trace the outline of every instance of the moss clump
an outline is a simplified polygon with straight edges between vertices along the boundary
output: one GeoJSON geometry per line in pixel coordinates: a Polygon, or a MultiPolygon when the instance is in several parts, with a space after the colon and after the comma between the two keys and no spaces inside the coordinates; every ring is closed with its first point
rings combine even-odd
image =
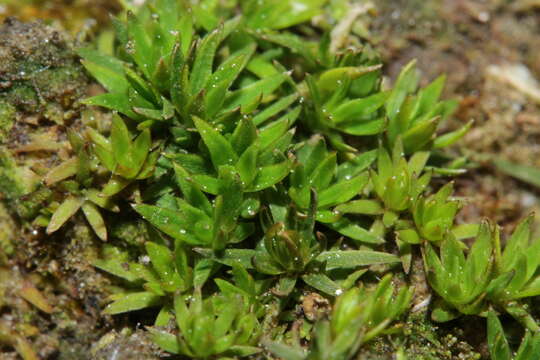
{"type": "Polygon", "coordinates": [[[69,39],[54,29],[40,22],[24,23],[9,17],[0,28],[0,200],[5,200],[9,210],[23,219],[33,219],[46,200],[52,195],[51,190],[39,186],[44,175],[51,167],[65,156],[65,125],[76,123],[80,107],[79,100],[86,92],[88,80],[73,50],[73,46],[69,39]]]}
{"type": "Polygon", "coordinates": [[[0,142],[6,141],[5,140],[9,131],[13,127],[16,112],[15,107],[11,104],[5,100],[0,100],[0,142]]]}
{"type": "Polygon", "coordinates": [[[4,205],[0,202],[0,266],[7,261],[7,257],[13,254],[14,250],[14,246],[13,242],[17,236],[18,232],[17,225],[7,211],[4,205]]]}
{"type": "MultiPolygon", "coordinates": [[[[55,30],[38,22],[32,23],[22,23],[13,18],[8,18],[0,29],[0,80],[1,86],[0,99],[12,105],[17,110],[16,117],[20,119],[24,115],[33,115],[39,118],[44,118],[62,124],[65,118],[72,116],[70,112],[66,113],[84,93],[87,80],[73,51],[71,43],[55,30]]],[[[13,112],[1,114],[4,121],[13,117],[13,112]]]]}

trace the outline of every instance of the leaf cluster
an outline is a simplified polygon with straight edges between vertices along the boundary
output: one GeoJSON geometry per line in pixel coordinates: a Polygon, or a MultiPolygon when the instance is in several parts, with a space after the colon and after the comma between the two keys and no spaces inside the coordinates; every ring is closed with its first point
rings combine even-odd
{"type": "Polygon", "coordinates": [[[532,215],[521,222],[506,243],[505,247],[501,250],[499,230],[485,221],[481,225],[476,238],[466,258],[463,251],[463,245],[452,236],[448,236],[441,244],[439,257],[431,245],[427,244],[424,257],[430,283],[435,291],[444,299],[445,303],[435,309],[433,316],[438,320],[445,321],[456,317],[455,309],[464,314],[484,314],[489,304],[502,309],[514,317],[532,331],[537,331],[539,327],[520,300],[540,295],[539,280],[537,271],[540,264],[537,256],[540,240],[531,241],[531,233],[532,215]]]}
{"type": "Polygon", "coordinates": [[[395,294],[395,289],[391,282],[392,276],[387,274],[374,289],[354,288],[346,292],[337,299],[329,320],[320,321],[315,327],[313,343],[306,351],[297,346],[291,347],[276,343],[269,343],[268,347],[274,354],[286,360],[299,360],[303,359],[316,360],[328,359],[333,360],[341,360],[352,359],[361,345],[378,335],[389,331],[388,325],[407,309],[413,294],[412,288],[403,287],[395,294]]]}

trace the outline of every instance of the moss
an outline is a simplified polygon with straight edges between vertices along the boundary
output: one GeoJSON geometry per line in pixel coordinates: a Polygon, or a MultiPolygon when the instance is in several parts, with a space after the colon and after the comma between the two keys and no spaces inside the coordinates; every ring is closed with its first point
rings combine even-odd
{"type": "Polygon", "coordinates": [[[8,102],[4,100],[0,99],[0,142],[6,141],[5,140],[14,123],[16,110],[14,106],[8,102]]]}
{"type": "Polygon", "coordinates": [[[122,219],[111,222],[110,234],[111,238],[115,241],[120,241],[130,246],[140,247],[144,242],[148,240],[148,233],[146,225],[141,221],[134,221],[131,219],[122,219]]]}
{"type": "Polygon", "coordinates": [[[7,148],[0,146],[0,192],[3,196],[0,199],[5,201],[9,209],[18,215],[21,219],[30,219],[36,216],[43,202],[50,197],[52,191],[45,187],[40,187],[40,179],[28,166],[18,165],[16,160],[7,148]]]}
{"type": "Polygon", "coordinates": [[[14,200],[35,190],[37,186],[37,182],[35,176],[28,176],[30,170],[20,166],[18,166],[16,160],[8,149],[4,147],[0,147],[0,193],[2,193],[4,198],[8,200],[14,200]]]}
{"type": "Polygon", "coordinates": [[[6,201],[7,208],[22,219],[33,219],[42,207],[43,202],[51,196],[52,190],[39,186],[43,175],[59,161],[56,152],[32,151],[19,151],[20,147],[33,143],[60,144],[65,140],[64,125],[73,125],[77,120],[80,108],[79,101],[86,92],[88,80],[73,49],[72,42],[64,35],[40,22],[24,23],[9,17],[0,28],[0,200],[6,201]]]}
{"type": "Polygon", "coordinates": [[[65,111],[70,110],[77,106],[77,102],[84,94],[88,81],[76,56],[73,51],[70,41],[54,29],[38,22],[30,23],[23,23],[9,17],[0,29],[0,80],[1,86],[0,99],[12,105],[17,111],[16,118],[32,115],[62,124],[65,118],[71,116],[70,112],[66,117],[65,111]]]}
{"type": "Polygon", "coordinates": [[[7,261],[7,256],[11,256],[14,251],[14,241],[18,235],[18,230],[17,225],[13,219],[9,214],[6,209],[4,205],[0,202],[0,266],[7,261]]]}

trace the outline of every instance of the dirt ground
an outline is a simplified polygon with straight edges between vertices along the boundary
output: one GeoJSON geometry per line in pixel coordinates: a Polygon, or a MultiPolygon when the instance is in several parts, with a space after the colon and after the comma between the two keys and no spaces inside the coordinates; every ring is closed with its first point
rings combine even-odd
{"type": "MultiPolygon", "coordinates": [[[[417,59],[424,85],[444,72],[447,76],[446,98],[459,98],[460,105],[455,117],[443,126],[445,131],[455,129],[473,119],[475,123],[472,129],[452,151],[457,156],[468,156],[470,171],[455,178],[458,195],[468,199],[459,216],[462,222],[477,222],[486,216],[504,226],[504,233],[510,232],[519,220],[529,213],[540,208],[540,188],[515,179],[496,169],[492,159],[504,159],[516,163],[540,168],[540,0],[378,0],[373,2],[376,11],[357,18],[356,30],[380,52],[389,78],[395,78],[401,67],[412,59],[417,59]]],[[[76,293],[81,283],[93,285],[95,273],[91,268],[78,268],[68,264],[59,271],[73,271],[78,275],[62,289],[47,290],[47,281],[56,281],[52,275],[45,279],[31,278],[25,269],[12,268],[8,273],[0,267],[0,298],[16,299],[12,293],[17,287],[14,283],[23,281],[21,276],[66,305],[72,313],[57,315],[37,311],[21,300],[11,303],[0,304],[0,338],[9,332],[7,328],[19,320],[29,324],[29,318],[37,318],[34,327],[17,328],[17,332],[31,338],[33,347],[39,349],[38,356],[45,359],[81,359],[88,350],[83,341],[93,344],[93,358],[106,358],[119,349],[130,349],[134,343],[151,348],[144,340],[138,341],[139,332],[113,331],[101,338],[110,328],[110,319],[96,320],[103,299],[86,297],[84,301],[76,293]],[[86,273],[91,279],[82,280],[86,273]],[[64,356],[57,355],[64,348],[64,356]]],[[[13,0],[0,0],[0,19],[16,14],[25,20],[43,18],[74,33],[96,23],[103,24],[107,21],[106,13],[119,7],[86,0],[36,2],[13,0]]],[[[0,359],[17,359],[11,346],[4,349],[0,347],[0,359]]],[[[475,350],[485,354],[484,341],[480,339],[475,350]]],[[[20,336],[16,347],[25,348],[25,336],[20,336]]],[[[42,265],[54,266],[55,262],[35,259],[42,265]]],[[[137,350],[141,359],[156,358],[137,350]]],[[[48,244],[41,254],[56,251],[48,244]]],[[[76,245],[66,243],[65,252],[76,245]]],[[[540,230],[540,215],[536,221],[540,230]]],[[[4,211],[0,206],[0,219],[4,211]]]]}

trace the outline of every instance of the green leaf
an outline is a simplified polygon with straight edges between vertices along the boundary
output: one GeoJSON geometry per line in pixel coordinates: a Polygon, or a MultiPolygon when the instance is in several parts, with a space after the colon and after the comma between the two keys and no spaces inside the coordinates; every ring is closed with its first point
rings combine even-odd
{"type": "Polygon", "coordinates": [[[246,149],[240,157],[237,164],[236,163],[236,168],[245,187],[249,187],[252,183],[256,177],[258,173],[257,164],[257,159],[259,152],[259,147],[255,144],[246,149]]]}
{"type": "Polygon", "coordinates": [[[335,230],[341,234],[355,240],[366,243],[373,244],[379,244],[384,243],[384,239],[369,231],[365,229],[345,218],[341,218],[340,220],[334,223],[328,224],[324,224],[335,230]]]}
{"type": "Polygon", "coordinates": [[[322,190],[327,188],[336,174],[337,164],[337,154],[334,152],[327,155],[318,165],[309,176],[309,182],[311,186],[318,192],[322,190]]]}
{"type": "Polygon", "coordinates": [[[157,59],[154,59],[154,54],[156,54],[152,47],[147,31],[144,26],[136,16],[131,11],[127,11],[127,22],[128,36],[132,41],[133,51],[132,55],[140,70],[142,70],[146,77],[149,78],[153,72],[157,59]]]}
{"type": "Polygon", "coordinates": [[[189,265],[188,255],[184,246],[180,240],[176,240],[174,250],[173,257],[174,265],[178,274],[180,278],[183,283],[182,285],[184,289],[189,289],[193,284],[193,269],[189,265]]]}
{"type": "Polygon", "coordinates": [[[134,107],[133,110],[136,113],[144,117],[153,120],[157,120],[159,121],[163,120],[162,111],[163,110],[153,109],[145,109],[147,108],[134,107]]]}
{"type": "Polygon", "coordinates": [[[345,290],[347,290],[353,287],[360,277],[365,274],[368,270],[367,268],[363,269],[360,269],[355,271],[348,275],[346,279],[341,282],[341,287],[345,290]]]}
{"type": "Polygon", "coordinates": [[[290,120],[286,117],[281,118],[281,119],[271,123],[267,126],[263,127],[259,132],[258,137],[258,142],[261,148],[262,149],[269,150],[276,147],[279,143],[280,139],[285,136],[290,127],[290,120]]]}
{"type": "Polygon", "coordinates": [[[400,263],[400,258],[392,254],[381,252],[365,250],[353,250],[341,251],[337,250],[335,251],[324,251],[315,259],[322,262],[326,260],[326,269],[330,270],[342,268],[355,268],[361,266],[367,266],[377,264],[400,263]]]}
{"type": "Polygon", "coordinates": [[[344,180],[329,187],[320,192],[318,204],[319,208],[323,208],[344,203],[348,201],[355,196],[359,194],[366,185],[369,179],[367,172],[366,172],[349,180],[344,180]]]}
{"type": "Polygon", "coordinates": [[[436,302],[433,308],[431,315],[432,320],[436,322],[441,322],[441,323],[450,321],[455,319],[459,316],[459,312],[454,309],[450,307],[444,302],[440,301],[441,302],[436,302]]]}
{"type": "Polygon", "coordinates": [[[383,209],[380,203],[375,200],[364,199],[360,200],[354,200],[337,206],[334,210],[344,214],[349,213],[354,214],[379,215],[383,213],[383,209]]]}
{"type": "Polygon", "coordinates": [[[197,129],[209,151],[213,164],[216,169],[223,165],[233,165],[237,163],[238,158],[230,143],[217,131],[202,119],[194,117],[193,120],[197,129]]]}
{"type": "Polygon", "coordinates": [[[531,228],[533,221],[533,216],[530,215],[518,225],[506,243],[506,245],[499,265],[501,272],[506,272],[516,268],[516,264],[519,260],[521,256],[525,255],[529,244],[531,232],[531,228]]]}
{"type": "Polygon", "coordinates": [[[302,279],[305,283],[314,288],[327,294],[332,296],[336,296],[341,294],[343,290],[339,286],[339,285],[332,280],[327,276],[323,274],[319,273],[311,273],[302,275],[302,279]]]}
{"type": "Polygon", "coordinates": [[[494,360],[512,360],[512,353],[509,345],[507,341],[501,324],[499,320],[493,311],[488,311],[488,332],[487,336],[488,340],[488,347],[490,354],[494,360]]]}
{"type": "Polygon", "coordinates": [[[112,146],[109,140],[107,139],[94,129],[87,127],[87,133],[90,137],[93,143],[91,148],[100,161],[109,171],[114,172],[116,165],[116,160],[114,159],[114,155],[112,151],[112,146]]]}
{"type": "Polygon", "coordinates": [[[338,166],[338,173],[337,175],[338,181],[349,179],[357,175],[362,171],[368,168],[377,158],[378,149],[365,152],[359,155],[355,155],[352,159],[342,163],[338,166]]]}
{"type": "Polygon", "coordinates": [[[193,272],[193,287],[197,288],[201,288],[215,271],[217,267],[213,261],[209,259],[203,259],[198,261],[194,267],[193,272]]]}
{"type": "Polygon", "coordinates": [[[79,161],[77,157],[74,157],[64,161],[57,166],[52,169],[44,176],[43,180],[48,187],[58,182],[75,175],[78,169],[78,163],[79,161]]]}
{"type": "Polygon", "coordinates": [[[337,109],[332,112],[334,123],[338,124],[347,121],[353,120],[356,122],[362,122],[364,121],[359,119],[376,111],[383,106],[388,96],[388,92],[380,92],[365,98],[361,98],[348,101],[341,104],[337,109]]]}
{"type": "Polygon", "coordinates": [[[151,144],[151,137],[149,129],[145,129],[138,135],[134,142],[130,153],[131,159],[133,166],[129,174],[129,178],[135,177],[139,172],[143,166],[147,157],[148,156],[151,144]]]}
{"type": "Polygon", "coordinates": [[[214,222],[213,249],[217,251],[223,250],[230,240],[229,235],[235,228],[237,224],[237,218],[240,212],[243,199],[242,187],[240,177],[233,167],[227,166],[222,166],[219,170],[219,174],[222,185],[220,191],[220,195],[215,199],[214,212],[214,222]]]}
{"type": "Polygon", "coordinates": [[[253,123],[251,119],[243,117],[238,123],[232,135],[230,142],[234,149],[238,155],[242,154],[244,151],[256,141],[257,137],[257,129],[253,123]]]}
{"type": "Polygon", "coordinates": [[[176,153],[174,154],[167,154],[167,157],[169,157],[180,164],[189,174],[204,174],[209,175],[213,173],[212,164],[206,161],[201,156],[193,154],[176,153]]]}
{"type": "Polygon", "coordinates": [[[328,153],[326,144],[324,138],[319,135],[315,135],[307,141],[297,152],[296,155],[299,163],[303,165],[306,174],[310,176],[316,168],[326,157],[328,153]]]}
{"type": "Polygon", "coordinates": [[[246,269],[252,269],[252,259],[255,255],[257,251],[250,249],[226,249],[219,254],[214,253],[211,249],[198,248],[194,248],[194,251],[206,258],[210,259],[217,262],[231,267],[236,264],[240,265],[246,269]]]}
{"type": "Polygon", "coordinates": [[[526,331],[525,335],[519,348],[515,356],[515,360],[525,360],[530,359],[540,352],[540,336],[538,333],[534,333],[534,335],[532,335],[531,331],[526,331]]]}
{"type": "MultiPolygon", "coordinates": [[[[263,40],[272,42],[290,50],[290,51],[294,53],[299,54],[312,66],[316,65],[316,58],[314,54],[314,46],[309,46],[313,44],[311,44],[300,37],[294,34],[289,33],[285,32],[266,32],[261,35],[254,33],[254,35],[258,36],[263,40]]],[[[256,57],[254,58],[258,63],[257,65],[261,66],[262,61],[261,57],[256,57]]],[[[272,70],[265,73],[267,76],[272,74],[272,70]]],[[[269,65],[271,63],[265,62],[269,65]]]]}
{"type": "Polygon", "coordinates": [[[353,80],[358,78],[363,75],[380,69],[383,66],[379,64],[371,66],[345,67],[339,67],[328,70],[322,73],[317,82],[317,84],[321,92],[329,93],[333,92],[338,88],[342,86],[343,82],[347,79],[353,80]]]}
{"type": "Polygon", "coordinates": [[[103,258],[97,259],[92,262],[92,265],[102,270],[126,280],[130,282],[134,282],[140,279],[140,277],[128,264],[129,258],[129,254],[126,252],[112,246],[106,245],[102,247],[103,258]]]}
{"type": "Polygon", "coordinates": [[[107,239],[107,231],[104,220],[99,210],[96,205],[89,201],[85,201],[82,206],[82,210],[85,216],[92,228],[96,234],[101,240],[106,241],[107,239]]]}
{"type": "Polygon", "coordinates": [[[411,157],[408,163],[409,171],[410,174],[416,174],[418,177],[421,174],[431,154],[429,151],[421,151],[419,152],[415,152],[411,157]]]}
{"type": "Polygon", "coordinates": [[[516,272],[512,271],[503,274],[491,280],[489,284],[486,289],[487,298],[498,299],[496,298],[503,299],[511,294],[504,294],[503,292],[506,288],[514,276],[516,272]]]}
{"type": "Polygon", "coordinates": [[[124,65],[124,71],[127,80],[133,89],[141,96],[147,101],[152,104],[158,105],[160,100],[160,96],[156,90],[145,80],[135,71],[128,65],[124,65]]]}
{"type": "Polygon", "coordinates": [[[297,277],[295,276],[281,276],[278,281],[273,291],[274,292],[279,296],[284,297],[289,296],[294,289],[297,282],[297,277]]]}
{"type": "Polygon", "coordinates": [[[193,175],[191,178],[194,183],[203,191],[210,194],[214,195],[218,195],[220,191],[221,184],[220,180],[214,177],[206,175],[193,175]]]}
{"type": "Polygon", "coordinates": [[[173,276],[175,273],[172,253],[166,246],[158,244],[154,242],[149,241],[145,243],[145,248],[153,267],[164,282],[168,282],[172,280],[173,276]]]}
{"type": "Polygon", "coordinates": [[[175,163],[174,162],[173,166],[175,173],[175,178],[176,182],[180,188],[184,197],[191,205],[203,210],[209,216],[211,216],[213,212],[212,206],[206,195],[189,180],[189,173],[181,166],[175,163]]]}
{"type": "Polygon", "coordinates": [[[254,257],[252,259],[252,263],[254,268],[259,272],[264,274],[273,275],[278,275],[286,272],[274,262],[269,256],[262,252],[256,252],[254,257]]]}
{"type": "Polygon", "coordinates": [[[211,119],[215,117],[220,111],[222,107],[225,100],[229,85],[225,80],[220,83],[214,85],[209,89],[204,97],[204,106],[206,117],[206,119],[211,119]]]}
{"type": "Polygon", "coordinates": [[[102,94],[88,98],[82,101],[84,104],[89,105],[100,106],[110,110],[117,111],[131,118],[136,119],[141,117],[132,111],[133,105],[125,94],[119,93],[105,93],[107,94],[102,94]]]}
{"type": "Polygon", "coordinates": [[[364,122],[352,121],[340,123],[339,129],[343,132],[352,135],[358,136],[362,136],[373,135],[381,133],[385,129],[386,123],[385,118],[381,117],[364,122]]]}
{"type": "Polygon", "coordinates": [[[86,199],[92,202],[102,208],[113,212],[119,212],[120,208],[111,201],[113,200],[109,197],[103,196],[98,190],[94,189],[88,189],[85,193],[85,195],[86,199]]]}
{"type": "Polygon", "coordinates": [[[216,86],[221,83],[226,84],[226,89],[228,89],[246,66],[254,52],[256,48],[256,43],[251,43],[233,54],[218,67],[217,71],[212,74],[206,87],[207,89],[211,89],[214,85],[216,86]]]}
{"type": "Polygon", "coordinates": [[[102,194],[106,197],[110,197],[118,193],[128,186],[131,182],[131,180],[123,178],[123,177],[114,175],[104,187],[102,191],[102,194]]]}
{"type": "Polygon", "coordinates": [[[430,111],[435,107],[444,87],[446,79],[446,75],[441,75],[429,85],[419,91],[417,101],[415,105],[415,108],[411,114],[411,118],[413,119],[420,115],[421,115],[430,111]]]}
{"type": "Polygon", "coordinates": [[[416,62],[414,59],[404,67],[399,75],[386,103],[387,114],[390,120],[388,131],[388,135],[391,142],[393,144],[398,135],[404,133],[408,129],[408,124],[400,124],[397,115],[398,115],[407,95],[415,90],[417,83],[416,62]]]}
{"type": "MultiPolygon", "coordinates": [[[[170,79],[171,86],[170,91],[172,103],[175,105],[177,111],[182,111],[187,103],[191,95],[188,88],[189,84],[188,74],[189,72],[189,67],[185,62],[185,56],[188,56],[181,50],[185,45],[176,44],[173,50],[170,79]]],[[[189,43],[188,50],[190,45],[189,43]]]]}
{"type": "Polygon", "coordinates": [[[499,170],[508,175],[530,184],[540,188],[540,169],[533,166],[529,166],[520,164],[498,158],[494,159],[494,163],[499,170]]]}
{"type": "Polygon", "coordinates": [[[233,277],[235,284],[244,291],[251,296],[255,296],[256,294],[255,282],[253,278],[247,271],[244,267],[238,264],[235,264],[232,269],[233,277]]]}
{"type": "Polygon", "coordinates": [[[138,292],[127,294],[110,304],[105,308],[104,313],[113,315],[142,309],[155,306],[159,304],[160,300],[160,296],[154,294],[150,292],[138,292]]]}
{"type": "Polygon", "coordinates": [[[408,244],[419,244],[421,243],[421,239],[417,231],[413,229],[404,229],[402,230],[397,230],[396,233],[397,238],[402,241],[408,244]]]}
{"type": "Polygon", "coordinates": [[[221,39],[223,29],[220,28],[213,31],[204,37],[197,48],[196,55],[190,78],[190,88],[191,94],[196,94],[204,87],[209,80],[212,73],[212,67],[216,51],[221,39]]]}
{"type": "Polygon", "coordinates": [[[110,92],[126,94],[128,85],[127,80],[124,75],[124,66],[122,62],[115,57],[109,56],[89,48],[81,48],[76,51],[83,58],[82,63],[91,75],[110,92]]]}
{"type": "Polygon", "coordinates": [[[236,108],[245,106],[251,103],[262,95],[263,97],[273,93],[290,75],[287,73],[275,75],[262,79],[244,87],[231,93],[226,102],[224,111],[232,110],[236,108]]]}
{"type": "Polygon", "coordinates": [[[259,126],[278,113],[287,109],[295,102],[299,95],[295,93],[282,98],[271,105],[265,108],[255,116],[253,118],[253,123],[257,126],[259,126]]]}
{"type": "MultiPolygon", "coordinates": [[[[483,222],[480,227],[478,235],[469,253],[465,266],[465,273],[474,274],[474,279],[479,282],[489,281],[488,272],[491,268],[493,257],[492,253],[493,249],[493,242],[492,238],[494,234],[487,222],[483,222]]],[[[475,288],[482,290],[478,283],[474,284],[475,288]]]]}
{"type": "Polygon", "coordinates": [[[291,160],[286,160],[280,163],[259,168],[257,175],[253,183],[250,188],[246,189],[247,192],[259,191],[267,188],[272,186],[276,184],[282,180],[289,174],[291,166],[291,160]]]}
{"type": "Polygon", "coordinates": [[[114,156],[117,162],[123,166],[129,168],[132,164],[132,159],[130,156],[131,150],[132,150],[131,137],[127,127],[122,119],[116,114],[112,117],[111,136],[111,143],[114,156]]]}
{"type": "Polygon", "coordinates": [[[327,0],[293,0],[291,1],[284,1],[283,3],[288,5],[285,14],[287,16],[278,16],[273,22],[269,24],[273,29],[284,29],[308,21],[323,12],[323,5],[329,1],[327,0]]]}
{"type": "Polygon", "coordinates": [[[403,142],[406,153],[412,153],[421,150],[432,138],[441,119],[439,116],[438,116],[426,121],[422,122],[409,129],[404,133],[403,138],[403,142]]]}
{"type": "Polygon", "coordinates": [[[70,196],[64,200],[54,212],[48,225],[46,231],[48,235],[56,231],[76,213],[82,205],[84,201],[84,199],[73,197],[75,196],[70,196]]]}
{"type": "Polygon", "coordinates": [[[169,209],[145,204],[141,204],[137,205],[133,205],[134,210],[138,212],[141,216],[157,228],[175,239],[177,239],[193,245],[200,245],[198,241],[195,241],[193,237],[187,234],[187,225],[183,213],[169,209]]]}
{"type": "Polygon", "coordinates": [[[456,130],[437,137],[434,141],[433,146],[434,149],[438,149],[449,146],[455,143],[465,135],[473,125],[474,121],[471,120],[464,126],[456,130]]]}

